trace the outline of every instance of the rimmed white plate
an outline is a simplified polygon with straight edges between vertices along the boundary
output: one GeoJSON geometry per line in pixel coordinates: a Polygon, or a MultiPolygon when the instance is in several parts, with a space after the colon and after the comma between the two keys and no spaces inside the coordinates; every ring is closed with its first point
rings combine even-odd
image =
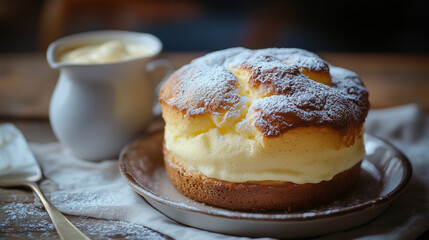
{"type": "Polygon", "coordinates": [[[233,235],[257,237],[295,238],[316,236],[348,229],[362,224],[374,218],[382,213],[402,191],[410,180],[412,172],[411,164],[403,154],[385,141],[369,134],[365,134],[365,146],[367,154],[362,163],[362,172],[357,185],[348,195],[326,206],[300,212],[290,213],[252,213],[233,211],[214,207],[194,201],[184,196],[177,191],[170,182],[164,168],[162,154],[163,131],[159,131],[142,137],[124,148],[120,157],[120,169],[123,176],[128,183],[135,191],[146,199],[148,203],[168,217],[176,221],[186,225],[210,231],[233,235]]]}

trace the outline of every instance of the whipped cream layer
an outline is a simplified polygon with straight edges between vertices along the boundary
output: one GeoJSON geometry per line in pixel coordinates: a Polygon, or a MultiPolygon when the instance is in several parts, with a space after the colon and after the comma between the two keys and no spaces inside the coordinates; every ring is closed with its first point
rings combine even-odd
{"type": "Polygon", "coordinates": [[[166,123],[164,139],[167,149],[177,156],[185,167],[199,171],[208,177],[231,182],[264,181],[286,181],[299,184],[308,183],[318,183],[324,180],[331,180],[335,175],[352,167],[364,158],[365,154],[362,132],[354,137],[354,141],[347,140],[336,131],[329,128],[307,127],[293,129],[277,137],[267,138],[257,134],[248,128],[238,127],[234,130],[221,132],[218,128],[212,128],[205,132],[197,134],[188,134],[186,128],[182,128],[166,123]]]}

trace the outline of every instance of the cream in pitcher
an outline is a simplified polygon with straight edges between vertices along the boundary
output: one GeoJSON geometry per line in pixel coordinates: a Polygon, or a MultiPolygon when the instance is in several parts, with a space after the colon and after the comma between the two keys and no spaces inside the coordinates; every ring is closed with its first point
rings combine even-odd
{"type": "Polygon", "coordinates": [[[134,42],[121,40],[112,40],[98,44],[86,45],[78,47],[70,51],[66,51],[59,56],[59,62],[92,64],[93,63],[103,63],[115,61],[135,57],[142,57],[150,54],[146,46],[142,46],[142,45],[134,42]]]}
{"type": "Polygon", "coordinates": [[[164,65],[170,73],[173,69],[170,63],[163,59],[152,60],[161,51],[162,43],[154,36],[149,34],[123,31],[97,31],[72,35],[56,41],[49,46],[47,54],[48,63],[53,68],[60,70],[59,78],[51,99],[49,115],[52,128],[58,140],[76,156],[88,160],[98,160],[117,157],[122,147],[139,135],[152,119],[152,115],[155,85],[147,73],[157,66],[164,65]]]}

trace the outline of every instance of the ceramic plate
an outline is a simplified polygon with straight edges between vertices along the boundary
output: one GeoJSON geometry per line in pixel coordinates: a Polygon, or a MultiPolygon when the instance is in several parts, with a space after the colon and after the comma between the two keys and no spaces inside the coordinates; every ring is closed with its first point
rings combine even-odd
{"type": "Polygon", "coordinates": [[[362,173],[357,185],[348,195],[326,206],[301,212],[287,213],[252,213],[232,211],[214,207],[194,201],[184,196],[177,191],[170,182],[164,168],[162,156],[162,146],[163,132],[159,131],[141,138],[125,147],[120,155],[120,169],[123,176],[131,187],[142,196],[155,208],[172,219],[186,225],[210,231],[239,236],[289,238],[315,236],[345,230],[363,224],[381,214],[403,190],[409,181],[412,172],[411,165],[405,156],[385,141],[370,135],[365,134],[365,146],[367,154],[362,163],[362,173]]]}

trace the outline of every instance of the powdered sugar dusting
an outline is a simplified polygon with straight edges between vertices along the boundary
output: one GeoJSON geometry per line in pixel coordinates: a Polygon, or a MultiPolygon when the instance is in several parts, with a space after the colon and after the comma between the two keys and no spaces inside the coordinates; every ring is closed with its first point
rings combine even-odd
{"type": "MultiPolygon", "coordinates": [[[[37,207],[32,203],[20,203],[12,202],[2,206],[0,209],[0,236],[13,238],[19,236],[31,239],[55,239],[56,235],[52,234],[55,230],[54,226],[50,220],[45,210],[37,207]],[[22,232],[22,236],[13,232],[9,233],[7,229],[13,229],[18,223],[22,232]],[[36,219],[41,219],[37,221],[33,221],[36,219]]],[[[92,239],[108,239],[121,237],[127,239],[168,239],[170,238],[150,229],[140,225],[119,221],[96,220],[85,218],[79,218],[79,222],[72,221],[79,229],[92,239]]]]}
{"type": "Polygon", "coordinates": [[[291,128],[303,126],[327,126],[340,131],[345,131],[348,127],[357,128],[362,125],[369,109],[368,93],[356,74],[350,71],[332,66],[321,59],[315,54],[301,49],[291,48],[274,48],[255,50],[240,48],[233,48],[209,54],[195,60],[178,70],[164,87],[164,92],[159,100],[167,104],[189,116],[206,114],[229,113],[233,116],[239,116],[240,107],[249,99],[245,96],[241,96],[238,91],[239,85],[237,78],[230,70],[234,68],[250,70],[250,77],[247,84],[251,87],[252,91],[259,91],[260,98],[250,103],[250,110],[256,112],[253,124],[266,136],[277,136],[291,128]],[[312,80],[302,72],[304,68],[314,73],[330,73],[332,84],[329,86],[312,80]]]}
{"type": "Polygon", "coordinates": [[[26,219],[32,217],[42,217],[48,215],[42,210],[38,209],[31,203],[24,203],[13,202],[3,205],[0,209],[1,216],[2,221],[0,223],[0,229],[4,229],[8,226],[14,223],[22,223],[24,232],[31,228],[39,228],[43,231],[48,231],[53,230],[53,225],[47,221],[35,222],[26,222],[26,219]]]}
{"type": "Polygon", "coordinates": [[[258,127],[263,130],[265,135],[272,136],[276,136],[289,129],[294,127],[317,126],[327,125],[338,130],[342,130],[351,125],[356,127],[362,124],[368,110],[368,94],[366,90],[355,73],[347,70],[335,67],[331,67],[332,85],[331,87],[304,79],[292,82],[286,78],[286,82],[289,84],[288,91],[283,95],[276,95],[256,100],[250,108],[258,113],[254,124],[258,127]]]}
{"type": "Polygon", "coordinates": [[[227,111],[232,112],[238,111],[239,107],[244,104],[245,99],[241,97],[235,87],[237,80],[234,74],[233,74],[227,69],[217,66],[213,66],[203,65],[199,66],[187,65],[174,74],[176,83],[174,88],[169,96],[164,101],[169,105],[175,106],[178,110],[187,112],[185,115],[190,115],[190,116],[203,114],[207,112],[216,113],[222,113],[227,111]]]}
{"type": "Polygon", "coordinates": [[[289,64],[297,66],[304,67],[310,70],[319,71],[328,71],[329,69],[328,63],[318,57],[318,55],[302,49],[292,48],[270,48],[268,49],[256,50],[266,54],[273,56],[283,62],[289,64]]]}
{"type": "Polygon", "coordinates": [[[291,89],[293,84],[299,82],[305,81],[310,82],[306,76],[300,73],[299,67],[295,65],[287,65],[282,62],[278,59],[271,56],[265,55],[258,55],[258,54],[251,57],[242,64],[241,66],[251,71],[252,73],[248,83],[252,88],[257,88],[261,85],[263,87],[261,91],[263,91],[267,94],[287,94],[291,89]]]}

